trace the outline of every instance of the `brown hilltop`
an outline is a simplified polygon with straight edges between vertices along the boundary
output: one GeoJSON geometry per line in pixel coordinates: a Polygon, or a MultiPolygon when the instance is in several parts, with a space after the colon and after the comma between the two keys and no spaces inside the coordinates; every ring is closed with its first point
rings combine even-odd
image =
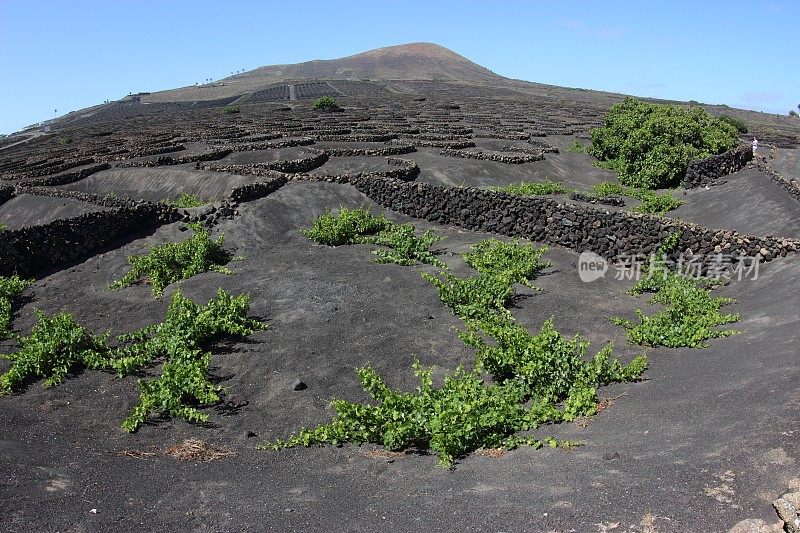
{"type": "Polygon", "coordinates": [[[153,93],[142,100],[153,102],[184,101],[200,101],[231,97],[253,92],[270,85],[288,80],[322,79],[383,80],[437,80],[482,85],[502,85],[511,81],[491,71],[442,46],[431,43],[413,43],[376,49],[338,59],[309,61],[301,63],[265,66],[226,78],[210,85],[193,86],[153,93]]]}
{"type": "Polygon", "coordinates": [[[320,60],[291,65],[261,67],[241,76],[260,78],[272,82],[290,79],[314,78],[327,79],[431,80],[441,80],[477,83],[493,83],[502,82],[504,78],[448,49],[432,43],[415,43],[404,45],[385,47],[334,60],[320,60]]]}

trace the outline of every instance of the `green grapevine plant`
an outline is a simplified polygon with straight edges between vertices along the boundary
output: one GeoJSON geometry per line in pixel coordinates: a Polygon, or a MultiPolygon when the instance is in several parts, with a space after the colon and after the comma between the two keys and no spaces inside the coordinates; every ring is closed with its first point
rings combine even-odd
{"type": "Polygon", "coordinates": [[[613,182],[605,181],[595,185],[592,189],[593,194],[600,197],[605,197],[613,195],[625,196],[641,200],[641,204],[631,211],[649,214],[662,215],[681,206],[683,202],[674,197],[670,191],[659,194],[653,191],[641,188],[627,186],[613,182]]]}
{"type": "Polygon", "coordinates": [[[182,193],[177,200],[166,200],[162,201],[163,204],[179,208],[189,208],[200,207],[209,203],[209,200],[200,197],[194,194],[186,193],[182,193]]]}
{"type": "Polygon", "coordinates": [[[706,341],[735,334],[735,330],[728,329],[716,330],[717,326],[738,322],[741,317],[737,314],[724,314],[720,312],[721,308],[734,302],[731,298],[712,297],[710,290],[715,285],[715,280],[704,278],[694,278],[669,270],[665,260],[666,254],[677,244],[680,234],[675,232],[661,246],[654,261],[644,269],[646,275],[631,288],[631,294],[653,293],[649,304],[662,304],[665,308],[649,316],[639,309],[635,310],[638,322],[616,317],[611,318],[612,322],[625,328],[630,343],[645,346],[655,346],[703,348],[708,346],[706,341]]]}
{"type": "Polygon", "coordinates": [[[10,329],[12,317],[12,299],[33,283],[33,280],[28,280],[22,279],[15,274],[9,277],[0,276],[0,340],[11,337],[13,334],[10,329]]]}
{"type": "Polygon", "coordinates": [[[394,263],[402,265],[412,265],[419,262],[444,268],[445,266],[430,250],[431,246],[443,238],[428,230],[420,237],[416,237],[414,225],[408,224],[399,224],[389,221],[382,215],[375,216],[365,209],[352,209],[341,208],[337,216],[328,211],[316,219],[311,227],[302,233],[317,243],[332,246],[355,244],[374,244],[389,248],[372,251],[377,256],[375,261],[379,263],[394,263]]]}
{"type": "Polygon", "coordinates": [[[230,274],[231,272],[225,265],[232,260],[231,255],[223,249],[224,236],[220,236],[217,240],[212,240],[209,231],[196,224],[191,226],[195,234],[188,239],[177,243],[165,243],[151,248],[148,254],[141,256],[130,256],[128,260],[132,267],[130,272],[110,285],[111,290],[115,290],[130,286],[138,282],[145,281],[150,283],[154,296],[160,297],[167,285],[209,271],[230,274]]]}
{"type": "Polygon", "coordinates": [[[221,389],[210,381],[208,370],[211,355],[205,348],[221,335],[249,335],[266,327],[263,323],[248,317],[249,299],[248,295],[230,296],[220,288],[217,295],[204,306],[196,304],[177,291],[173,295],[164,321],[131,333],[117,336],[112,348],[108,334],[93,335],[77,323],[71,314],[59,314],[51,318],[37,310],[38,323],[29,336],[20,338],[20,351],[2,357],[11,361],[11,368],[0,376],[0,395],[18,391],[35,378],[45,378],[45,387],[59,384],[69,373],[87,369],[109,371],[123,377],[148,368],[163,361],[162,375],[155,379],[139,378],[139,400],[122,425],[125,430],[133,432],[152,415],[167,415],[185,419],[191,422],[205,422],[209,417],[196,407],[211,405],[220,401],[221,389]]]}

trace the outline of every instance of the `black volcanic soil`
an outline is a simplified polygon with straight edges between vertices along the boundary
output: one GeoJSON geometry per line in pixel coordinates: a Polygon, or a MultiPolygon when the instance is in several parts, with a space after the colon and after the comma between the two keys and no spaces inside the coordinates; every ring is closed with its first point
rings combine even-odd
{"type": "MultiPolygon", "coordinates": [[[[585,441],[576,451],[518,449],[497,460],[473,454],[451,471],[435,467],[435,457],[408,455],[387,460],[365,456],[374,446],[275,451],[253,451],[255,443],[281,437],[299,426],[325,422],[331,415],[326,402],[334,396],[363,400],[353,369],[370,361],[395,387],[412,388],[411,363],[415,354],[425,363],[448,368],[471,363],[472,355],[451,331],[460,325],[414,268],[371,263],[367,247],[324,248],[311,243],[298,232],[326,207],[370,205],[368,200],[348,187],[293,183],[266,199],[247,205],[240,219],[222,226],[232,252],[246,255],[231,277],[208,273],[178,285],[191,298],[206,302],[219,285],[231,292],[252,294],[254,314],[267,318],[270,328],[214,357],[214,370],[230,393],[250,403],[237,412],[212,411],[213,428],[200,428],[177,421],[157,423],[128,436],[118,424],[135,399],[134,379],[116,380],[106,374],[85,372],[48,391],[36,382],[25,394],[4,398],[2,434],[8,526],[36,523],[44,530],[136,528],[238,530],[262,523],[285,529],[334,530],[392,528],[540,530],[565,526],[585,530],[597,522],[639,523],[650,512],[664,530],[712,530],[764,508],[769,495],[792,480],[798,448],[796,439],[786,439],[784,432],[797,432],[796,362],[792,351],[798,337],[788,334],[799,321],[797,297],[786,299],[782,288],[800,275],[798,260],[771,262],[758,282],[745,281],[724,290],[742,300],[733,309],[743,314],[742,334],[716,342],[707,350],[650,350],[651,368],[645,382],[601,390],[601,397],[617,397],[613,406],[587,423],[541,429],[539,433],[585,441]],[[116,456],[114,452],[165,447],[191,435],[238,451],[236,457],[198,466],[164,458],[140,459],[116,456]],[[306,391],[294,392],[290,385],[297,376],[310,385],[306,391]],[[696,500],[687,507],[683,498],[690,493],[696,500]]],[[[152,236],[41,280],[26,293],[45,311],[69,310],[94,330],[126,331],[142,326],[163,313],[168,296],[155,302],[144,285],[113,294],[104,287],[125,268],[125,256],[153,243],[179,238],[176,224],[152,236]]],[[[617,342],[619,356],[630,358],[637,352],[605,318],[609,314],[628,316],[641,300],[624,294],[626,282],[579,283],[576,273],[577,254],[557,248],[546,256],[554,264],[537,283],[544,291],[529,294],[514,311],[519,321],[534,329],[552,314],[564,334],[585,333],[596,348],[609,339],[617,342]]],[[[486,235],[436,228],[448,237],[442,244],[444,260],[459,267],[453,254],[486,235]]],[[[23,331],[30,326],[30,303],[20,311],[17,325],[23,331]]]]}
{"type": "MultiPolygon", "coordinates": [[[[539,181],[547,179],[562,183],[566,188],[587,189],[596,184],[608,180],[614,180],[616,176],[615,172],[592,167],[590,156],[583,154],[574,154],[563,151],[558,154],[546,154],[545,160],[519,164],[509,164],[498,162],[473,159],[464,159],[440,155],[441,149],[429,148],[419,148],[417,153],[411,154],[407,157],[415,160],[422,169],[419,180],[428,183],[450,186],[472,186],[479,187],[504,186],[522,181],[539,181]]],[[[526,155],[512,152],[503,152],[504,155],[526,155]]],[[[481,148],[467,148],[468,151],[481,151],[481,148]]]]}
{"type": "Polygon", "coordinates": [[[175,200],[183,193],[194,194],[204,198],[217,199],[224,197],[235,187],[258,181],[254,176],[241,176],[232,174],[220,175],[220,173],[194,170],[193,165],[182,165],[175,167],[133,168],[111,169],[97,173],[78,182],[66,185],[60,188],[68,190],[139,199],[156,202],[164,200],[175,200]]]}
{"type": "Polygon", "coordinates": [[[28,226],[44,224],[60,219],[77,216],[81,214],[106,210],[105,208],[68,198],[54,198],[23,195],[15,197],[0,205],[0,223],[4,224],[8,230],[13,230],[28,226]]]}
{"type": "MultiPolygon", "coordinates": [[[[374,445],[259,451],[255,446],[331,418],[330,398],[365,400],[354,369],[370,362],[393,387],[413,389],[413,358],[440,370],[473,363],[475,355],[455,335],[461,325],[417,271],[433,268],[373,264],[369,246],[323,247],[300,234],[324,210],[361,206],[447,237],[433,248],[460,275],[470,271],[458,256],[476,241],[493,236],[411,219],[381,208],[350,186],[294,180],[266,198],[238,205],[238,215],[212,229],[241,260],[231,264],[233,275],[206,273],[169,287],[157,301],[145,285],[111,293],[106,285],[128,271],[127,255],[144,253],[150,245],[184,239],[179,222],[38,279],[15,309],[14,329],[25,334],[34,324],[33,309],[69,312],[93,331],[127,332],[161,320],[174,289],[204,304],[220,288],[252,297],[251,312],[267,321],[270,327],[245,339],[225,339],[213,348],[212,373],[227,390],[226,404],[207,409],[212,423],[204,427],[173,419],[153,421],[131,436],[119,424],[137,399],[135,377],[119,379],[101,372],[80,372],[51,390],[35,382],[23,393],[0,398],[0,530],[5,531],[669,531],[724,531],[746,517],[775,522],[770,502],[788,488],[800,489],[800,399],[797,348],[800,337],[800,257],[791,256],[760,265],[758,280],[735,281],[716,292],[738,300],[729,310],[742,314],[738,335],[712,341],[708,349],[649,349],[650,367],[643,382],[602,388],[598,393],[611,404],[594,418],[538,429],[537,435],[582,441],[575,449],[519,449],[498,457],[472,453],[450,470],[437,467],[434,455],[385,453],[374,445]],[[164,455],[163,450],[192,436],[231,450],[236,455],[206,463],[182,462],[164,455]],[[309,388],[294,392],[293,380],[302,379],[309,388]]],[[[489,186],[545,177],[584,189],[615,174],[593,167],[590,156],[565,152],[574,136],[582,136],[603,110],[541,98],[533,110],[526,97],[496,105],[496,95],[453,86],[448,95],[460,95],[461,110],[444,111],[431,101],[349,98],[342,114],[316,114],[300,103],[290,112],[265,104],[246,106],[233,118],[217,108],[138,107],[139,117],[128,108],[122,119],[91,117],[67,132],[77,140],[65,148],[54,134],[0,151],[0,179],[50,161],[107,154],[111,151],[187,141],[195,154],[207,149],[202,140],[281,131],[290,138],[342,125],[365,134],[419,126],[454,131],[466,127],[494,132],[496,139],[471,138],[480,150],[534,146],[500,137],[513,131],[553,130],[541,140],[562,149],[538,162],[515,165],[442,156],[439,148],[424,147],[400,157],[416,161],[422,170],[418,180],[447,185],[489,186]]],[[[564,335],[580,334],[592,342],[591,353],[613,340],[616,355],[628,361],[644,349],[630,345],[608,316],[631,317],[646,301],[627,294],[631,281],[615,279],[613,271],[599,281],[584,284],[577,276],[578,252],[554,245],[545,257],[552,264],[537,281],[539,293],[520,287],[514,316],[533,331],[551,316],[564,335]]],[[[706,225],[798,237],[798,204],[761,173],[748,168],[727,178],[727,184],[687,192],[684,206],[670,215],[706,225]]],[[[158,200],[189,192],[216,199],[257,177],[194,170],[191,165],[111,169],[59,188],[158,200]]],[[[0,205],[0,217],[13,229],[99,208],[82,202],[22,194],[0,205]]],[[[390,170],[384,157],[333,157],[313,174],[390,170]]],[[[220,162],[270,162],[303,157],[304,147],[236,153],[220,162]]],[[[14,351],[13,341],[3,341],[0,353],[14,351]]],[[[374,146],[342,140],[340,146],[374,146]]]]}
{"type": "Polygon", "coordinates": [[[726,183],[708,189],[698,188],[687,192],[686,196],[677,195],[685,204],[669,214],[669,216],[696,222],[707,227],[726,228],[763,235],[772,235],[795,238],[800,237],[800,203],[793,199],[766,174],[752,169],[748,169],[726,176],[726,183]]]}

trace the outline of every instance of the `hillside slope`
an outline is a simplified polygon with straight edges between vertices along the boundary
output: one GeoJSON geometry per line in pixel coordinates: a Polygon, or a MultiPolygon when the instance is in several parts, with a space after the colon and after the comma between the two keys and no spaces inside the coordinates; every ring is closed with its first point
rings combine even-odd
{"type": "Polygon", "coordinates": [[[151,102],[198,101],[232,97],[253,92],[273,84],[289,80],[326,79],[381,80],[430,80],[453,81],[485,85],[502,85],[508,80],[444,47],[430,43],[414,43],[377,49],[338,59],[326,60],[316,60],[302,63],[265,66],[229,77],[212,84],[193,86],[157,92],[148,95],[142,101],[151,102]]]}

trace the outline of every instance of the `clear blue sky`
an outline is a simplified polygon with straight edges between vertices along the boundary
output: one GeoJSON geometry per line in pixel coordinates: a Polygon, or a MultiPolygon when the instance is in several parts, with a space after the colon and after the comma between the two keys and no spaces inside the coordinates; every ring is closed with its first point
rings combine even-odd
{"type": "Polygon", "coordinates": [[[713,103],[786,114],[800,103],[800,0],[593,1],[561,0],[535,1],[387,1],[305,0],[214,2],[199,0],[105,0],[0,0],[0,133],[8,133],[35,122],[78,109],[134,92],[167,89],[230,75],[232,71],[272,64],[336,58],[387,45],[424,41],[439,43],[504,76],[566,86],[607,90],[638,95],[713,103]]]}

